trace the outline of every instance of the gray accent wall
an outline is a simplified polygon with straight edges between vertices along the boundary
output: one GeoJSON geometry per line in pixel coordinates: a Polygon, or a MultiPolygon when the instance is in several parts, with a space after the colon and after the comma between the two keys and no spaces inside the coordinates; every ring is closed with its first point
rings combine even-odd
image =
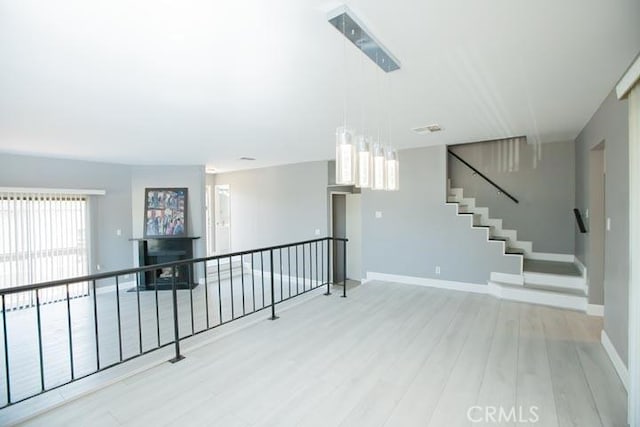
{"type": "Polygon", "coordinates": [[[446,199],[447,155],[445,146],[400,150],[400,191],[394,192],[362,190],[362,258],[363,272],[374,272],[479,284],[486,284],[492,272],[519,274],[520,263],[518,257],[502,255],[502,243],[488,242],[485,230],[471,228],[470,216],[457,216],[455,206],[445,204],[446,199]],[[382,218],[376,218],[376,211],[382,212],[382,218]],[[440,267],[440,275],[435,274],[436,266],[440,267]]]}
{"type": "Polygon", "coordinates": [[[128,240],[132,234],[131,211],[131,167],[122,165],[6,154],[0,154],[0,186],[17,187],[74,189],[97,189],[106,191],[106,196],[91,196],[89,200],[91,236],[91,272],[95,274],[97,265],[101,265],[101,271],[110,271],[132,267],[131,252],[131,244],[128,240]],[[121,230],[121,234],[117,236],[117,230],[121,230]]]}
{"type": "MultiPolygon", "coordinates": [[[[628,309],[629,255],[629,206],[628,117],[628,101],[618,101],[613,90],[607,97],[578,136],[575,143],[576,171],[576,207],[583,212],[589,207],[589,163],[590,151],[603,142],[605,143],[605,164],[606,172],[605,195],[605,218],[611,218],[611,230],[605,232],[604,302],[604,329],[624,362],[628,361],[628,309]]],[[[576,231],[575,238],[575,254],[589,269],[589,234],[582,234],[576,231]]]]}
{"type": "MultiPolygon", "coordinates": [[[[188,188],[187,227],[187,235],[192,236],[197,236],[201,238],[194,242],[194,256],[197,258],[206,256],[206,238],[205,189],[206,185],[205,166],[132,166],[131,183],[131,196],[132,214],[129,219],[132,223],[133,236],[138,238],[143,236],[144,224],[144,214],[145,188],[162,187],[188,188]]],[[[137,253],[134,251],[134,258],[137,259],[137,253]]]]}
{"type": "Polygon", "coordinates": [[[467,144],[451,146],[450,149],[503,188],[517,199],[520,203],[515,203],[502,194],[458,160],[450,156],[449,161],[449,174],[453,187],[463,187],[465,197],[476,197],[476,206],[489,207],[490,217],[502,219],[504,228],[517,230],[519,240],[532,242],[534,252],[573,254],[575,224],[573,214],[575,192],[574,141],[567,142],[547,143],[542,145],[542,158],[534,165],[534,155],[533,145],[521,144],[519,151],[520,160],[518,170],[504,170],[504,162],[500,165],[500,142],[491,142],[467,144]]]}
{"type": "Polygon", "coordinates": [[[227,173],[215,174],[215,185],[229,184],[230,188],[231,218],[231,245],[233,251],[244,250],[317,238],[327,236],[327,161],[319,161],[227,173]],[[319,229],[319,235],[314,234],[319,229]]]}

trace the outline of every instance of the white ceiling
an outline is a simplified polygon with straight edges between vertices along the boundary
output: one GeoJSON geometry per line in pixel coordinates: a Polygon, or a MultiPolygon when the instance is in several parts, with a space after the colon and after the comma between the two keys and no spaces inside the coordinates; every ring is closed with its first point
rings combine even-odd
{"type": "Polygon", "coordinates": [[[414,0],[378,1],[353,0],[345,2],[402,63],[402,69],[387,75],[377,72],[375,65],[351,45],[345,45],[341,34],[327,22],[327,12],[342,3],[317,0],[236,0],[223,2],[199,0],[0,0],[0,152],[18,153],[134,164],[208,164],[220,171],[333,158],[335,128],[343,122],[343,94],[347,75],[347,122],[360,127],[363,120],[372,133],[390,131],[392,144],[400,148],[464,142],[525,134],[533,141],[548,142],[575,138],[640,49],[640,0],[414,0]],[[441,134],[417,135],[410,129],[437,122],[446,129],[441,134]],[[239,161],[240,156],[257,157],[255,162],[239,161]]]}

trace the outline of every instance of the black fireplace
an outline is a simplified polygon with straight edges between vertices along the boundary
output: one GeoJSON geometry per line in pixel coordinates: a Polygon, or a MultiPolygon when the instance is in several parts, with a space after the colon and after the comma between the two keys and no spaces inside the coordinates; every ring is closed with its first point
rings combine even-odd
{"type": "MultiPolygon", "coordinates": [[[[193,241],[200,237],[155,237],[153,238],[132,239],[138,242],[138,246],[139,266],[145,266],[154,265],[182,260],[193,259],[193,241]]],[[[140,275],[139,290],[168,290],[172,289],[172,268],[159,268],[150,270],[140,275]]],[[[197,286],[192,265],[181,265],[176,268],[176,285],[177,289],[191,289],[197,286]]]]}

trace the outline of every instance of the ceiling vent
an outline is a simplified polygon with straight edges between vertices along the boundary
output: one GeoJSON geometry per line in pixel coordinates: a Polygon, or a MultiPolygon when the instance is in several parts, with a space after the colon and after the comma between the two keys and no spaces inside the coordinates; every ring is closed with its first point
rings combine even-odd
{"type": "Polygon", "coordinates": [[[419,134],[425,134],[439,132],[443,130],[441,126],[437,124],[432,124],[422,127],[414,128],[413,131],[419,134]]]}

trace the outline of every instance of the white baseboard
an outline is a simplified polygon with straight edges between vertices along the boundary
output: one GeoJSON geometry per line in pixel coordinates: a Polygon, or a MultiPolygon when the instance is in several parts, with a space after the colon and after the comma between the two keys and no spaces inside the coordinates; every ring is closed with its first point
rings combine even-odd
{"type": "Polygon", "coordinates": [[[491,295],[499,299],[517,301],[563,308],[585,312],[587,304],[586,297],[582,297],[574,295],[565,295],[557,293],[527,288],[512,284],[498,283],[489,281],[487,285],[477,284],[418,277],[372,272],[367,272],[366,282],[376,280],[451,290],[491,295]]]}
{"type": "Polygon", "coordinates": [[[629,389],[629,373],[627,368],[617,352],[614,346],[607,335],[605,330],[602,330],[601,335],[601,342],[617,373],[623,385],[628,392],[629,389]]]}
{"type": "Polygon", "coordinates": [[[538,252],[532,252],[526,255],[526,259],[546,261],[567,262],[574,262],[576,258],[573,254],[546,253],[538,252]]]}
{"type": "MultiPolygon", "coordinates": [[[[299,277],[286,275],[284,274],[274,273],[273,275],[275,283],[279,286],[281,279],[283,283],[288,285],[289,281],[295,285],[297,280],[299,284],[304,283],[313,287],[318,287],[323,285],[322,281],[314,280],[308,277],[299,277]]],[[[271,278],[271,273],[267,271],[262,272],[261,270],[254,269],[247,272],[251,272],[255,275],[262,275],[264,272],[265,284],[267,284],[267,279],[270,280],[271,278]]],[[[326,283],[323,284],[326,285],[326,283]]]]}
{"type": "Polygon", "coordinates": [[[514,274],[495,272],[490,272],[490,280],[495,282],[506,283],[516,285],[524,285],[524,276],[521,274],[514,274]]]}
{"type": "MultiPolygon", "coordinates": [[[[98,286],[96,288],[96,294],[99,295],[107,293],[115,293],[116,289],[115,283],[114,285],[98,286]]],[[[120,281],[118,285],[120,292],[126,291],[131,288],[135,288],[137,282],[133,281],[126,281],[122,282],[120,281]]]]}
{"type": "Polygon", "coordinates": [[[604,317],[604,307],[603,305],[589,304],[587,305],[587,309],[586,311],[588,315],[593,316],[604,317]]]}
{"type": "Polygon", "coordinates": [[[366,282],[377,280],[399,283],[422,286],[444,289],[468,292],[485,294],[489,291],[487,285],[469,283],[417,277],[373,272],[366,272],[366,282]]]}

